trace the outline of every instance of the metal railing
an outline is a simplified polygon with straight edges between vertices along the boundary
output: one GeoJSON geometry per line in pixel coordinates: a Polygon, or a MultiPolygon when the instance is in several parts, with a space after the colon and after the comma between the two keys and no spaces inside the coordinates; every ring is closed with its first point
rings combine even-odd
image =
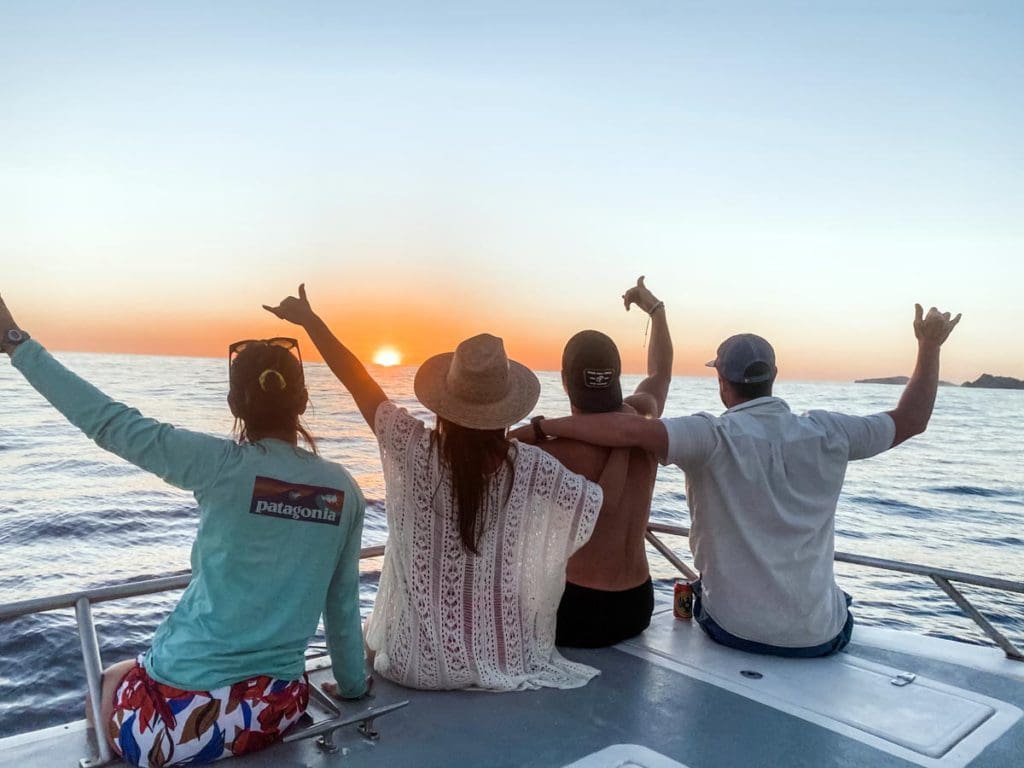
{"type": "MultiPolygon", "coordinates": [[[[0,620],[54,610],[74,608],[94,721],[100,723],[100,712],[102,664],[96,631],[91,612],[92,604],[186,588],[191,579],[191,572],[178,575],[125,583],[53,596],[29,599],[0,605],[0,620]]],[[[953,582],[1024,594],[1024,583],[952,570],[839,552],[835,552],[835,561],[902,573],[927,576],[1003,650],[1008,659],[1024,662],[1024,654],[983,616],[955,586],[953,582]]],[[[683,526],[649,523],[645,539],[675,567],[689,579],[696,579],[698,575],[655,534],[689,536],[689,529],[683,526]]],[[[372,733],[372,719],[405,704],[401,703],[377,711],[373,710],[358,716],[318,723],[286,740],[308,737],[325,731],[325,748],[333,746],[330,736],[337,728],[350,723],[363,723],[372,733]]],[[[95,768],[112,760],[110,747],[101,730],[95,730],[98,755],[80,760],[80,768],[95,768]]],[[[385,545],[362,548],[359,559],[383,557],[385,545]]]]}
{"type": "MultiPolygon", "coordinates": [[[[90,705],[94,723],[101,723],[101,696],[103,667],[95,625],[92,618],[91,606],[96,603],[158,593],[187,587],[191,579],[191,572],[173,576],[142,580],[58,595],[24,600],[0,605],[0,620],[10,619],[26,615],[70,608],[74,608],[86,676],[90,705]]],[[[372,732],[372,719],[409,703],[404,702],[347,719],[316,724],[300,734],[293,734],[291,739],[304,738],[323,733],[321,744],[333,747],[331,736],[338,727],[354,723],[368,724],[372,732]]],[[[113,756],[103,730],[94,727],[97,755],[79,760],[80,768],[96,768],[111,762],[113,756]]],[[[362,548],[359,559],[380,557],[384,554],[385,545],[362,548]]]]}
{"type": "MultiPolygon", "coordinates": [[[[952,584],[955,582],[1004,591],[1024,594],[1024,583],[995,577],[981,576],[959,571],[836,551],[834,561],[895,572],[927,576],[994,642],[1003,650],[1007,658],[1016,661],[1024,661],[1024,654],[980,613],[976,607],[952,584]]],[[[688,527],[656,523],[649,523],[646,538],[657,550],[690,579],[696,578],[697,574],[675,555],[670,548],[654,534],[658,533],[682,536],[689,536],[688,527]]]]}

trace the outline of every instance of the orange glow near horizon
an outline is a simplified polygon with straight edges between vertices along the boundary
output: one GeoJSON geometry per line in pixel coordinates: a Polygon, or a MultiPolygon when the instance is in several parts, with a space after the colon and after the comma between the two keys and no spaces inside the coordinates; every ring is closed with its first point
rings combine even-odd
{"type": "Polygon", "coordinates": [[[386,367],[400,365],[402,361],[402,356],[400,352],[392,346],[380,347],[374,354],[373,359],[374,364],[386,367]]]}
{"type": "MultiPolygon", "coordinates": [[[[350,279],[342,291],[331,288],[339,283],[320,275],[311,289],[311,303],[344,344],[365,363],[417,366],[435,354],[452,351],[461,340],[485,331],[503,337],[509,357],[539,371],[558,371],[565,340],[584,327],[606,331],[618,344],[625,374],[646,373],[645,317],[621,311],[621,305],[597,290],[578,294],[574,304],[558,307],[499,294],[497,290],[471,284],[426,291],[419,280],[393,281],[383,302],[362,301],[370,281],[350,279]],[[378,357],[386,348],[395,351],[396,356],[378,357]]],[[[55,300],[29,290],[11,301],[17,322],[54,351],[226,357],[228,344],[238,339],[293,335],[299,340],[304,361],[321,361],[303,329],[276,318],[259,307],[266,296],[276,301],[284,292],[265,285],[246,285],[224,299],[206,294],[126,305],[96,292],[83,299],[69,292],[55,300]],[[94,306],[112,307],[103,313],[95,313],[94,306]]],[[[721,339],[735,332],[753,330],[764,334],[777,348],[781,380],[837,380],[911,374],[916,352],[907,312],[847,324],[838,318],[806,328],[787,318],[737,319],[727,312],[688,306],[677,298],[668,317],[674,343],[674,374],[688,376],[713,376],[705,366],[721,339]]],[[[995,369],[990,361],[994,356],[985,338],[968,339],[973,328],[966,321],[944,356],[941,377],[957,384],[985,373],[1020,375],[1009,366],[995,369]]]]}
{"type": "MultiPolygon", "coordinates": [[[[572,317],[547,318],[545,323],[522,316],[506,317],[493,313],[484,320],[471,310],[453,317],[439,308],[406,307],[376,318],[356,311],[324,311],[321,316],[360,360],[381,365],[418,365],[432,355],[453,350],[460,341],[484,330],[503,337],[509,356],[535,370],[558,371],[564,342],[579,329],[601,324],[574,321],[572,317]]],[[[82,320],[53,312],[39,317],[20,312],[16,318],[32,335],[54,351],[226,357],[228,344],[238,339],[286,335],[298,338],[304,361],[322,361],[303,329],[254,312],[247,319],[225,315],[209,318],[191,314],[187,319],[149,312],[145,322],[130,323],[109,315],[82,320]]],[[[791,380],[847,380],[877,376],[908,375],[914,365],[913,338],[899,338],[895,331],[883,346],[860,348],[855,338],[824,340],[790,331],[765,334],[776,346],[781,378],[791,380]]],[[[674,375],[713,376],[704,365],[725,333],[712,324],[695,323],[687,328],[685,319],[670,322],[674,337],[674,375]]],[[[645,374],[647,353],[642,335],[631,326],[615,326],[613,314],[605,328],[619,345],[624,374],[645,374]]],[[[981,353],[963,355],[957,366],[943,365],[942,378],[957,383],[978,377],[985,366],[981,353]]]]}

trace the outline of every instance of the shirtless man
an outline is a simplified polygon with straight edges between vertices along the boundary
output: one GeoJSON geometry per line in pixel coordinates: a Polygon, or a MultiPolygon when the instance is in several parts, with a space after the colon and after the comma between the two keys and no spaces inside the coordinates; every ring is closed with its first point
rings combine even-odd
{"type": "MultiPolygon", "coordinates": [[[[609,492],[590,541],[568,560],[566,588],[558,610],[556,644],[565,646],[596,647],[611,645],[641,633],[649,624],[655,600],[646,556],[645,535],[658,465],[655,455],[642,449],[630,449],[626,473],[615,498],[609,492]]],[[[627,311],[633,303],[651,316],[648,374],[631,396],[623,399],[620,381],[621,363],[615,343],[604,334],[593,330],[582,331],[571,338],[563,351],[562,378],[574,414],[588,413],[625,412],[656,418],[662,414],[670,384],[673,352],[663,304],[646,288],[642,276],[622,297],[627,311]]],[[[543,417],[535,417],[533,426],[520,429],[517,438],[537,443],[569,469],[595,481],[600,476],[610,455],[610,449],[568,439],[549,439],[535,427],[543,417]]]]}

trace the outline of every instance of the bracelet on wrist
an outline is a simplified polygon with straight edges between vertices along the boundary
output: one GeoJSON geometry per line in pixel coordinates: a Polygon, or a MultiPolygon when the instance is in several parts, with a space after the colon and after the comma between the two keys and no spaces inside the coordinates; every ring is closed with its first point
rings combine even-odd
{"type": "Polygon", "coordinates": [[[660,309],[664,309],[664,301],[659,301],[649,310],[648,315],[651,316],[660,309]]]}
{"type": "Polygon", "coordinates": [[[533,428],[535,441],[538,443],[546,441],[549,437],[544,432],[540,425],[541,421],[543,421],[545,417],[542,415],[538,415],[531,418],[530,422],[533,428]]]}

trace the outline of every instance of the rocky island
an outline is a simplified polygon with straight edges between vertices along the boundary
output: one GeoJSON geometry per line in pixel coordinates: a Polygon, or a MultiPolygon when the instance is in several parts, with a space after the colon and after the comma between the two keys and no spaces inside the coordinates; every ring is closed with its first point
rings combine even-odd
{"type": "Polygon", "coordinates": [[[854,381],[854,383],[883,384],[904,385],[909,382],[909,377],[905,376],[893,376],[889,377],[873,378],[859,379],[854,381]]]}
{"type": "MultiPolygon", "coordinates": [[[[909,376],[892,376],[888,377],[860,379],[854,381],[854,383],[883,384],[900,385],[906,385],[909,381],[909,376]]],[[[937,383],[941,386],[957,386],[949,382],[941,380],[937,383]]]]}
{"type": "MultiPolygon", "coordinates": [[[[985,373],[980,376],[974,381],[968,381],[959,386],[969,388],[983,388],[1024,390],[1024,380],[1006,376],[998,376],[985,373]]],[[[875,384],[906,385],[909,380],[909,376],[892,376],[888,377],[857,379],[853,383],[864,384],[875,384]]],[[[939,380],[939,386],[958,386],[950,382],[939,380]]]]}
{"type": "Polygon", "coordinates": [[[1014,378],[1005,376],[997,376],[985,373],[980,376],[973,382],[964,382],[961,386],[972,388],[1016,389],[1020,390],[1024,389],[1024,380],[1014,378]]]}

